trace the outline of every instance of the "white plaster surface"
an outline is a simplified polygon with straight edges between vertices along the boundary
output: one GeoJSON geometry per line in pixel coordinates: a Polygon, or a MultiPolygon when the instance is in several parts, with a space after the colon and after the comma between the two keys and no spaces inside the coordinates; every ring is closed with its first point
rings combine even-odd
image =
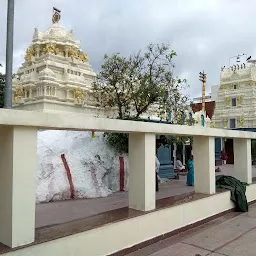
{"type": "Polygon", "coordinates": [[[36,138],[37,130],[30,127],[0,127],[0,208],[0,242],[10,247],[16,247],[28,244],[34,241],[35,217],[35,177],[36,155],[36,138]]]}
{"type": "Polygon", "coordinates": [[[156,140],[154,134],[147,134],[143,133],[141,134],[138,133],[134,134],[129,134],[129,165],[130,169],[129,190],[129,207],[136,210],[149,211],[155,209],[155,200],[156,186],[155,179],[156,181],[155,160],[155,146],[156,140]]]}
{"type": "Polygon", "coordinates": [[[252,164],[251,151],[251,140],[245,139],[234,139],[234,177],[235,177],[241,181],[251,184],[252,182],[252,167],[251,162],[252,164]]]}
{"type": "Polygon", "coordinates": [[[236,138],[245,138],[256,139],[256,133],[241,131],[230,130],[200,127],[194,126],[194,127],[183,125],[174,125],[153,123],[130,121],[102,118],[97,118],[89,117],[83,114],[76,114],[68,113],[58,114],[29,111],[16,110],[0,109],[0,124],[5,125],[30,126],[45,129],[81,130],[86,130],[90,131],[93,129],[97,131],[122,132],[126,133],[139,132],[159,134],[172,134],[188,136],[206,136],[213,137],[236,138]]]}
{"type": "MultiPolygon", "coordinates": [[[[70,199],[70,189],[65,169],[61,158],[61,154],[65,154],[67,161],[69,165],[75,189],[75,198],[85,198],[104,197],[119,190],[119,171],[120,167],[119,160],[119,155],[113,149],[108,146],[102,133],[96,133],[93,139],[91,132],[62,131],[52,130],[38,132],[37,157],[37,180],[36,199],[37,203],[42,202],[70,199]]],[[[125,189],[127,189],[128,169],[128,160],[126,155],[124,155],[125,171],[125,189]]]]}
{"type": "Polygon", "coordinates": [[[213,194],[216,192],[215,183],[215,161],[214,142],[214,138],[212,137],[205,137],[195,136],[193,142],[194,167],[195,170],[194,174],[195,182],[195,192],[198,193],[213,194]]]}
{"type": "MultiPolygon", "coordinates": [[[[22,139],[21,133],[15,140],[14,145],[14,152],[10,151],[7,160],[14,163],[14,176],[10,175],[4,176],[5,165],[1,165],[1,178],[5,178],[6,182],[12,183],[15,179],[14,190],[14,195],[10,193],[6,195],[9,200],[13,200],[15,212],[7,226],[9,230],[14,226],[23,229],[27,237],[33,238],[34,233],[32,230],[34,224],[31,224],[34,219],[29,217],[35,214],[34,208],[35,204],[34,198],[25,196],[31,194],[34,176],[34,173],[25,173],[31,170],[36,170],[36,155],[31,146],[34,140],[33,135],[36,129],[55,129],[83,131],[113,131],[120,132],[150,134],[151,138],[155,134],[168,134],[187,135],[207,137],[256,138],[256,133],[205,128],[128,121],[110,119],[90,118],[80,114],[67,114],[65,113],[61,115],[28,111],[20,111],[0,109],[0,125],[8,126],[8,129],[20,129],[27,126],[27,131],[31,130],[31,135],[28,131],[22,139]],[[20,182],[25,176],[29,181],[29,186],[21,190],[20,182]],[[27,146],[29,149],[29,154],[25,155],[27,146]],[[18,165],[21,160],[26,160],[20,166],[18,165]],[[26,163],[27,161],[29,169],[25,171],[26,163]],[[29,207],[23,205],[24,199],[29,207]],[[24,217],[24,223],[20,222],[24,217]],[[18,172],[20,167],[22,172],[18,172]],[[21,177],[22,173],[26,174],[21,177]]],[[[147,214],[139,217],[126,220],[54,241],[14,252],[8,255],[30,256],[28,255],[77,255],[75,256],[84,255],[84,252],[91,256],[107,255],[111,253],[190,224],[234,207],[230,200],[230,193],[226,192],[199,200],[147,214]],[[123,239],[111,239],[114,237],[118,237],[124,233],[123,239]],[[101,246],[97,246],[99,241],[101,241],[101,246]],[[148,224],[153,222],[153,226],[148,224]]],[[[247,200],[251,201],[256,199],[256,185],[252,185],[247,188],[247,200]]],[[[144,144],[139,147],[149,147],[154,148],[154,143],[152,139],[140,141],[144,144]]],[[[138,154],[143,158],[135,160],[146,162],[153,154],[149,153],[145,150],[145,154],[138,154]]],[[[10,150],[11,143],[1,144],[3,151],[10,150]]],[[[22,241],[25,239],[20,231],[17,235],[17,240],[22,241]]],[[[149,162],[150,169],[155,167],[152,158],[149,162]]],[[[149,178],[151,185],[153,176],[147,176],[144,182],[149,178]]],[[[3,215],[1,221],[3,222],[9,218],[3,215]]],[[[212,185],[212,181],[208,175],[207,182],[212,185]]],[[[214,150],[212,149],[206,152],[207,155],[214,150]]],[[[85,154],[82,149],[79,154],[85,154]]],[[[18,245],[18,242],[12,245],[14,247],[18,245]]],[[[68,139],[63,138],[63,143],[68,139]]],[[[213,138],[205,140],[211,141],[213,138]]],[[[211,142],[207,147],[210,147],[211,142]]]]}

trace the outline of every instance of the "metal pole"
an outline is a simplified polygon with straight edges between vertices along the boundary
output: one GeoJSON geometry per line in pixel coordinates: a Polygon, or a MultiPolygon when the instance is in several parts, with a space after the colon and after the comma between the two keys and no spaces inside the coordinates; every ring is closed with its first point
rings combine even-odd
{"type": "Polygon", "coordinates": [[[14,0],[8,0],[7,21],[7,29],[6,50],[6,77],[5,81],[4,100],[4,108],[11,109],[12,107],[12,79],[13,59],[13,41],[14,21],[14,0]]]}
{"type": "Polygon", "coordinates": [[[206,74],[203,72],[205,71],[199,73],[199,79],[202,83],[202,111],[205,112],[205,99],[206,83],[206,74]]]}

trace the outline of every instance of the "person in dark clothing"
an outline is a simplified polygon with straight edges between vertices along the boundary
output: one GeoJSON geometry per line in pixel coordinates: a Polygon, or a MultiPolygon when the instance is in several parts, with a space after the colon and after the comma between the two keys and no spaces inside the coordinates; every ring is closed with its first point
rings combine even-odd
{"type": "Polygon", "coordinates": [[[156,180],[156,191],[159,191],[158,176],[159,169],[160,167],[160,163],[156,155],[155,158],[155,166],[156,180]]]}

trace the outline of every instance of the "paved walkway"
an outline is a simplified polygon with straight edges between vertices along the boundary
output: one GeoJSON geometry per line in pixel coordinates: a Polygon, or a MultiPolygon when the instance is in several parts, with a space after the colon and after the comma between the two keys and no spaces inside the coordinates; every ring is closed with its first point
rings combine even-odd
{"type": "MultiPolygon", "coordinates": [[[[118,192],[104,198],[85,199],[60,201],[41,204],[36,205],[36,228],[55,224],[59,224],[85,218],[105,212],[122,208],[128,206],[128,192],[118,192]]],[[[193,192],[195,188],[186,186],[184,176],[179,180],[170,180],[170,182],[160,185],[159,193],[156,193],[156,199],[160,199],[183,194],[189,192],[193,192]]]]}
{"type": "Polygon", "coordinates": [[[254,204],[249,207],[249,212],[244,214],[232,213],[227,214],[227,215],[199,227],[180,234],[174,237],[164,240],[133,253],[129,254],[125,256],[202,256],[207,256],[205,255],[214,256],[256,256],[256,204],[254,204]]]}
{"type": "MultiPolygon", "coordinates": [[[[48,203],[40,204],[36,206],[36,228],[55,224],[59,224],[85,218],[108,211],[109,211],[129,206],[128,205],[128,192],[123,192],[121,193],[116,193],[112,195],[105,198],[84,199],[78,200],[72,200],[52,202],[48,203]]],[[[180,180],[171,180],[168,183],[160,185],[160,189],[158,193],[156,193],[156,199],[160,199],[172,196],[174,196],[193,191],[195,189],[192,187],[186,187],[186,176],[180,176],[180,180]]],[[[221,173],[215,173],[218,174],[223,174],[232,176],[233,166],[231,165],[221,166],[221,173]]],[[[256,168],[253,166],[253,177],[256,177],[256,168]]]]}

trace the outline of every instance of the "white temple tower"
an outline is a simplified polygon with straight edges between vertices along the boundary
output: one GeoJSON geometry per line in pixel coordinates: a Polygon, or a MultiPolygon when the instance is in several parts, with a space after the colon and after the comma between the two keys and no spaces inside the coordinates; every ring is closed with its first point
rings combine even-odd
{"type": "Polygon", "coordinates": [[[72,30],[68,31],[59,25],[60,13],[55,10],[53,17],[53,23],[46,31],[40,32],[35,28],[32,42],[26,52],[25,61],[18,70],[13,81],[13,108],[17,109],[38,111],[47,112],[69,112],[84,113],[93,116],[107,116],[108,114],[96,107],[96,103],[92,95],[92,84],[96,75],[89,64],[87,54],[82,51],[80,47],[80,41],[76,40],[72,30]]]}
{"type": "Polygon", "coordinates": [[[212,120],[215,124],[216,128],[226,128],[230,129],[239,128],[256,128],[256,72],[255,61],[251,61],[251,64],[238,64],[233,66],[229,68],[223,68],[221,72],[220,79],[220,85],[217,96],[214,114],[212,120]]]}

